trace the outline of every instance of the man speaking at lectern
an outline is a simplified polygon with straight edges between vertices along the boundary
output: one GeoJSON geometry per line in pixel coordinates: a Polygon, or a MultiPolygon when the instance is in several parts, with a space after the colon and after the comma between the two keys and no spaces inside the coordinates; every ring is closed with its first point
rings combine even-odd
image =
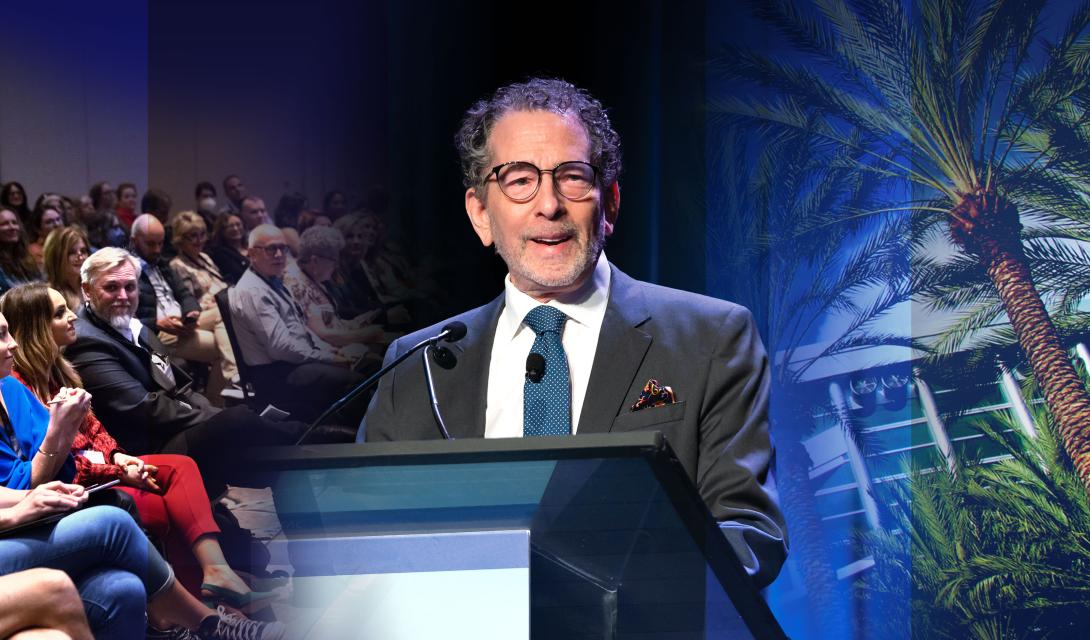
{"type": "MultiPolygon", "coordinates": [[[[502,88],[468,110],[457,138],[466,189],[465,205],[472,226],[485,246],[493,245],[509,269],[504,293],[487,305],[452,318],[468,325],[467,337],[452,345],[458,364],[450,371],[435,368],[435,390],[452,438],[545,436],[657,429],[664,434],[755,583],[762,588],[775,578],[787,554],[785,527],[770,469],[772,456],[767,417],[768,359],[749,311],[739,305],[634,280],[609,263],[602,250],[618,219],[620,193],[617,181],[621,166],[619,139],[599,101],[562,80],[534,79],[502,88]]],[[[388,374],[380,383],[358,435],[368,441],[433,439],[443,437],[431,413],[422,362],[415,357],[388,374]]],[[[445,322],[394,342],[386,356],[387,363],[427,336],[435,335],[445,322]]]]}

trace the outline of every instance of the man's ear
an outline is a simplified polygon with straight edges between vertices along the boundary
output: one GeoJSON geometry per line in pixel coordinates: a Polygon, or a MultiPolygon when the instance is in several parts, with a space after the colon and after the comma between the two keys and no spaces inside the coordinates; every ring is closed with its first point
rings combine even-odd
{"type": "Polygon", "coordinates": [[[493,242],[493,236],[489,216],[486,210],[484,203],[477,197],[475,188],[469,188],[465,194],[465,203],[466,211],[474,230],[477,234],[484,246],[490,246],[493,242]]]}
{"type": "Polygon", "coordinates": [[[604,232],[607,237],[612,234],[619,214],[620,196],[620,192],[619,183],[615,182],[605,188],[603,195],[604,227],[604,232]]]}
{"type": "Polygon", "coordinates": [[[83,291],[84,297],[88,302],[91,298],[91,288],[90,283],[86,282],[81,282],[81,290],[83,291]]]}

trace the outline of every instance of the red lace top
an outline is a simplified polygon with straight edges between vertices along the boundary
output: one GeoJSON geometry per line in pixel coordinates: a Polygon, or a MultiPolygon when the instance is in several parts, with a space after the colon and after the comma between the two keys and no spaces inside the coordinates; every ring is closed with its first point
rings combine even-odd
{"type": "MultiPolygon", "coordinates": [[[[79,431],[74,438],[72,446],[77,470],[74,480],[75,484],[90,485],[120,478],[122,474],[122,468],[111,462],[115,453],[126,453],[110,435],[91,409],[87,414],[79,431]],[[107,463],[98,465],[79,453],[83,450],[94,450],[102,453],[107,463]]],[[[16,370],[11,374],[29,388],[29,384],[16,370]]],[[[50,394],[59,392],[59,387],[51,385],[50,394]]]]}

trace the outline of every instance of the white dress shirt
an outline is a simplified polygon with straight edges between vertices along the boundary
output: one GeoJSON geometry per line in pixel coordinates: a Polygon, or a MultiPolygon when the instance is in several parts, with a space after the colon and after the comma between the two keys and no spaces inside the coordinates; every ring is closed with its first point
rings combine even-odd
{"type": "MultiPolygon", "coordinates": [[[[526,361],[536,337],[533,331],[522,323],[528,312],[541,303],[516,288],[508,275],[505,281],[505,306],[499,318],[492,349],[488,381],[485,438],[523,437],[523,393],[526,376],[526,361]]],[[[562,335],[562,342],[567,357],[572,387],[572,433],[576,431],[595,355],[598,339],[608,302],[611,274],[608,262],[603,251],[590,278],[579,290],[559,300],[553,300],[547,303],[568,315],[562,335]]]]}

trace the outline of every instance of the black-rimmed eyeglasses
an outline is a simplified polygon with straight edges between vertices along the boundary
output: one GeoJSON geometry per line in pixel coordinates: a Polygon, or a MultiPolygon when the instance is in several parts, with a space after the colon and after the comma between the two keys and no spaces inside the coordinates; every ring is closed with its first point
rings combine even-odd
{"type": "Polygon", "coordinates": [[[269,258],[272,258],[279,254],[287,255],[289,251],[288,245],[284,244],[272,244],[265,246],[256,246],[251,248],[263,251],[269,258]]]}
{"type": "Polygon", "coordinates": [[[540,187],[542,173],[551,173],[554,190],[567,200],[580,200],[589,195],[596,185],[598,169],[589,163],[580,161],[569,161],[560,163],[552,169],[541,169],[532,163],[521,161],[512,161],[493,167],[485,181],[495,178],[502,193],[515,202],[525,202],[535,197],[540,187]]]}

